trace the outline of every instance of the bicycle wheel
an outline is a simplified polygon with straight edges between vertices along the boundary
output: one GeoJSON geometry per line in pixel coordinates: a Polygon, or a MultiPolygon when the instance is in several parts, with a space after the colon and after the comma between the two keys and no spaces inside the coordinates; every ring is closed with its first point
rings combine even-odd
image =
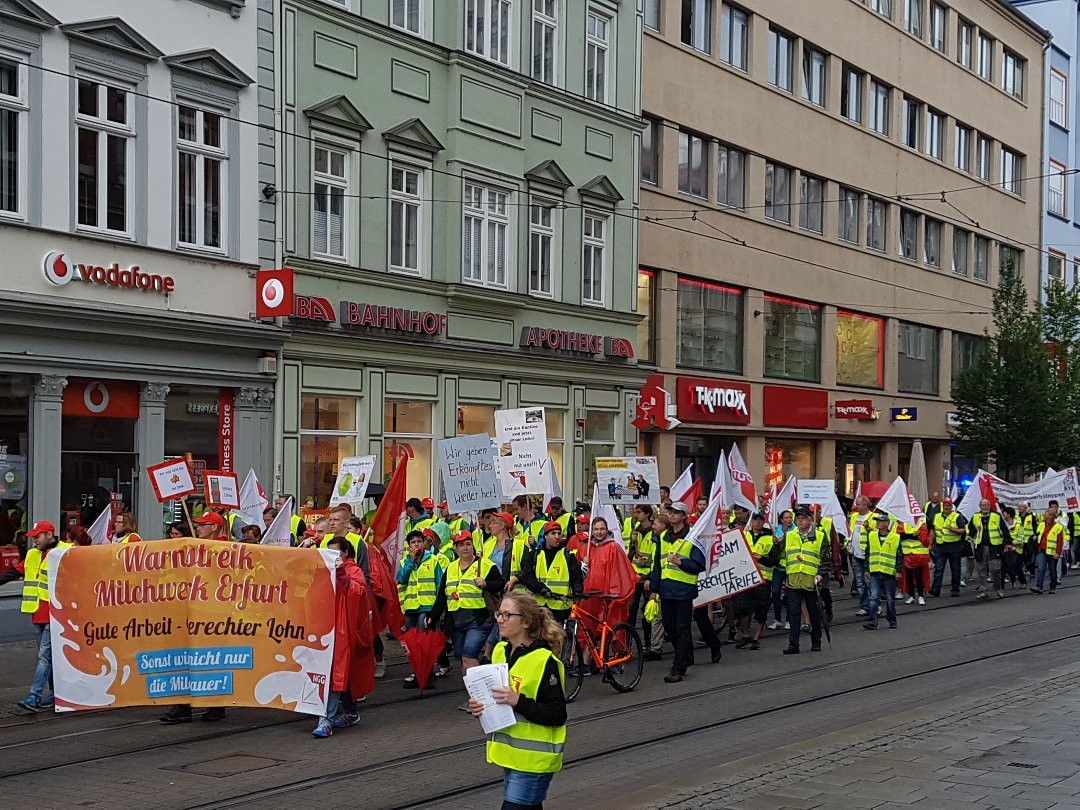
{"type": "Polygon", "coordinates": [[[606,660],[611,661],[625,660],[618,664],[605,667],[606,678],[617,692],[628,692],[636,688],[642,676],[644,663],[641,640],[635,628],[631,624],[623,622],[615,625],[607,641],[606,660]]]}
{"type": "Polygon", "coordinates": [[[567,634],[560,652],[560,657],[565,669],[565,676],[564,695],[567,703],[572,702],[578,695],[582,686],[584,677],[584,667],[582,663],[585,657],[582,649],[576,638],[577,622],[571,622],[566,628],[567,634]]]}

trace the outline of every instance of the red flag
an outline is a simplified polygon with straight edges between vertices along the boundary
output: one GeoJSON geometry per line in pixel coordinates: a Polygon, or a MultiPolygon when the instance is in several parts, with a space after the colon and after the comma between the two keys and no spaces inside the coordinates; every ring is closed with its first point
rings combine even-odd
{"type": "Polygon", "coordinates": [[[697,500],[703,497],[703,486],[700,478],[694,478],[690,489],[686,492],[681,500],[687,506],[691,513],[695,512],[697,500]]]}
{"type": "Polygon", "coordinates": [[[406,519],[405,508],[407,497],[407,469],[408,459],[403,453],[399,458],[384,495],[372,519],[370,529],[372,536],[372,542],[383,550],[390,565],[395,566],[400,562],[404,546],[405,524],[406,519]]]}
{"type": "Polygon", "coordinates": [[[997,499],[993,489],[992,481],[989,476],[979,476],[979,485],[981,497],[989,501],[991,510],[998,511],[999,507],[997,499]]]}

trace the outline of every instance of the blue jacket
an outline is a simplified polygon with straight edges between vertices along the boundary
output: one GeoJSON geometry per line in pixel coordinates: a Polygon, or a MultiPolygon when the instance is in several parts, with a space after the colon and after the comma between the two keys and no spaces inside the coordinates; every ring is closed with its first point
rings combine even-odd
{"type": "MultiPolygon", "coordinates": [[[[650,578],[650,588],[652,593],[658,593],[662,599],[691,601],[699,594],[696,580],[693,585],[669,579],[662,579],[660,573],[664,562],[662,558],[662,542],[657,541],[653,569],[650,578]]],[[[695,544],[691,544],[691,552],[689,557],[683,557],[680,567],[685,572],[697,575],[705,571],[706,563],[703,551],[695,544]]],[[[680,533],[669,529],[667,533],[668,542],[685,538],[689,532],[688,524],[680,533]]]]}

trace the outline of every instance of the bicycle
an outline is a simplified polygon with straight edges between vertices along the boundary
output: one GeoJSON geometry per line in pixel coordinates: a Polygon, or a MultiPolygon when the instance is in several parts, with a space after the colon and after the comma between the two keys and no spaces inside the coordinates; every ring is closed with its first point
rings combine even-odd
{"type": "Polygon", "coordinates": [[[596,617],[580,606],[575,599],[570,616],[565,622],[566,637],[560,656],[566,670],[565,700],[571,703],[578,695],[582,686],[586,667],[593,666],[604,673],[603,680],[619,692],[630,692],[639,684],[643,671],[642,642],[635,628],[628,622],[620,622],[612,626],[607,620],[612,604],[617,597],[599,592],[582,594],[582,599],[599,596],[605,601],[604,618],[596,617]],[[594,640],[593,635],[580,624],[582,618],[595,622],[600,628],[599,644],[594,640]]]}

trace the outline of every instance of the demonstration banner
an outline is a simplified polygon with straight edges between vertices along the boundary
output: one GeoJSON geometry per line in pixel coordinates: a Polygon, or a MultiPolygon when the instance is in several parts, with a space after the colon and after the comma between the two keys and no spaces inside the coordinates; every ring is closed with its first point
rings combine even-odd
{"type": "Polygon", "coordinates": [[[548,454],[544,407],[518,409],[496,410],[495,415],[497,458],[496,465],[503,497],[509,499],[521,494],[547,494],[550,490],[550,463],[548,454]]]}
{"type": "Polygon", "coordinates": [[[686,539],[703,550],[707,568],[699,577],[698,586],[699,592],[693,606],[698,607],[723,599],[761,584],[764,580],[744,535],[740,529],[723,529],[719,524],[720,516],[720,497],[715,497],[709,504],[692,528],[686,539]]]}
{"type": "Polygon", "coordinates": [[[999,505],[1007,505],[1015,508],[1020,501],[1027,501],[1034,512],[1041,513],[1048,507],[1051,500],[1056,500],[1063,511],[1073,511],[1080,507],[1080,490],[1077,485],[1076,468],[1072,467],[1052,474],[1048,471],[1041,480],[1025,484],[1015,484],[1007,482],[983,470],[979,471],[957,508],[959,512],[969,519],[979,510],[979,502],[982,496],[981,484],[988,480],[999,505]]]}
{"type": "Polygon", "coordinates": [[[656,457],[597,457],[595,464],[600,503],[609,505],[626,504],[650,504],[659,502],[659,473],[656,457]]]}
{"type": "Polygon", "coordinates": [[[49,554],[49,592],[56,706],[61,711],[140,705],[242,706],[276,708],[317,715],[325,712],[335,628],[334,553],[308,549],[288,549],[184,538],[131,544],[56,548],[49,554]]]}
{"type": "Polygon", "coordinates": [[[329,503],[331,507],[344,503],[358,503],[364,500],[377,457],[373,456],[347,457],[340,460],[338,473],[329,503]]]}
{"type": "Polygon", "coordinates": [[[491,437],[487,434],[474,434],[438,441],[438,447],[441,469],[441,479],[448,512],[454,514],[491,508],[500,508],[502,499],[492,448],[491,437]]]}

